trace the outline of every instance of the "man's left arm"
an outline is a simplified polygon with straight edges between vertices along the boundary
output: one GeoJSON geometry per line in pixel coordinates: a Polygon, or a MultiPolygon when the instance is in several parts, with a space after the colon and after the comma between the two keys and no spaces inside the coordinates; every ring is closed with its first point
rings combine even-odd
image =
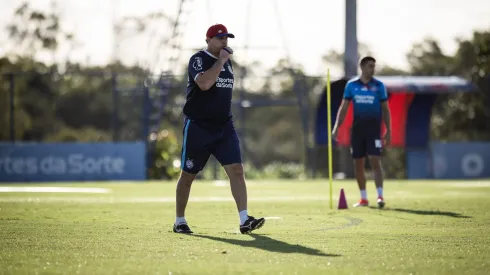
{"type": "Polygon", "coordinates": [[[388,103],[388,101],[384,101],[383,103],[382,101],[382,114],[383,120],[387,130],[387,132],[391,133],[391,118],[390,111],[388,103]]]}
{"type": "Polygon", "coordinates": [[[383,121],[385,125],[386,129],[386,136],[385,134],[386,139],[386,143],[389,144],[391,140],[391,116],[388,101],[388,96],[386,88],[383,83],[381,89],[380,102],[381,100],[382,115],[383,121]]]}

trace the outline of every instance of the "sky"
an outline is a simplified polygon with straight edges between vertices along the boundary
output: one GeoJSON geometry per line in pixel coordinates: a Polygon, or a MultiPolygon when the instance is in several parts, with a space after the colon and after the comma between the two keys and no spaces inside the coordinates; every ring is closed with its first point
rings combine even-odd
{"type": "MultiPolygon", "coordinates": [[[[345,36],[345,0],[188,0],[184,6],[182,18],[180,44],[183,50],[179,52],[181,63],[185,63],[192,54],[192,49],[205,47],[205,32],[211,24],[222,23],[237,37],[228,43],[234,50],[234,59],[245,64],[258,60],[267,67],[274,66],[278,59],[289,53],[292,60],[302,65],[308,75],[324,75],[327,69],[321,57],[330,50],[343,51],[345,36]]],[[[490,0],[357,0],[357,40],[368,45],[378,62],[378,66],[386,65],[407,69],[406,54],[414,43],[422,41],[426,36],[438,40],[444,51],[449,54],[456,50],[455,38],[469,38],[474,30],[490,30],[490,0]]],[[[69,45],[61,45],[58,61],[66,58],[92,65],[103,65],[116,56],[126,63],[136,63],[153,70],[159,70],[170,55],[168,48],[161,46],[159,42],[170,37],[172,28],[168,21],[154,19],[145,33],[137,35],[131,32],[131,27],[126,25],[124,35],[116,36],[113,31],[113,24],[128,16],[142,16],[154,12],[162,12],[172,17],[177,14],[179,0],[58,0],[58,8],[65,29],[74,33],[79,46],[71,51],[69,45]]],[[[2,7],[0,11],[0,26],[3,30],[22,0],[0,0],[2,7]]],[[[2,31],[0,35],[0,55],[6,52],[9,44],[6,32],[2,31]]],[[[50,0],[30,0],[32,6],[41,9],[49,9],[50,0]]],[[[338,75],[342,73],[339,68],[331,68],[331,72],[338,75]]]]}

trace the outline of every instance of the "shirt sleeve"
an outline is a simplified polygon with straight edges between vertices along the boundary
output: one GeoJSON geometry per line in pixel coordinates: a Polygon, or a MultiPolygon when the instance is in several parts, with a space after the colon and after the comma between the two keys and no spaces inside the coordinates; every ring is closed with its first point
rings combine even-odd
{"type": "Polygon", "coordinates": [[[351,83],[347,83],[347,84],[344,89],[344,93],[343,98],[347,100],[352,100],[353,97],[351,87],[352,86],[351,83]]]}
{"type": "Polygon", "coordinates": [[[202,57],[198,55],[193,55],[189,61],[188,68],[189,78],[191,78],[195,81],[199,75],[203,73],[204,71],[203,59],[202,57]]]}
{"type": "Polygon", "coordinates": [[[387,100],[388,100],[388,96],[386,88],[384,84],[382,83],[381,82],[380,89],[380,101],[383,102],[387,100]]]}

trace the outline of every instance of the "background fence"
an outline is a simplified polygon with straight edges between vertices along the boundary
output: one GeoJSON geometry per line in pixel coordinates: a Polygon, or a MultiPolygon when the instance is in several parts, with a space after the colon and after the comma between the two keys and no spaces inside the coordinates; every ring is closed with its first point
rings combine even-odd
{"type": "MultiPolygon", "coordinates": [[[[30,72],[32,73],[5,74],[2,80],[1,103],[2,139],[1,154],[1,181],[42,180],[116,180],[165,179],[175,178],[179,173],[183,123],[182,108],[185,101],[185,87],[187,79],[183,76],[148,76],[142,73],[104,73],[100,72],[59,74],[46,72],[30,72]],[[111,165],[113,159],[122,159],[126,167],[140,167],[114,174],[99,167],[111,165]],[[38,173],[22,175],[30,169],[28,158],[36,159],[38,173]],[[72,168],[83,162],[79,156],[83,153],[86,169],[72,168]]],[[[327,176],[327,147],[315,145],[315,121],[321,94],[325,92],[325,84],[321,78],[293,74],[292,77],[258,78],[248,79],[238,78],[235,84],[233,98],[233,110],[235,117],[235,124],[240,136],[243,155],[249,178],[299,178],[327,176]]],[[[392,148],[385,153],[385,167],[388,178],[427,178],[442,177],[435,169],[434,159],[449,158],[451,149],[463,153],[461,144],[440,146],[436,144],[433,149],[417,152],[407,151],[403,148],[392,148]]],[[[338,158],[349,158],[349,148],[334,148],[334,172],[339,176],[353,177],[352,167],[340,166],[338,158]]],[[[199,177],[218,179],[227,177],[213,157],[199,177]]],[[[486,167],[480,173],[466,174],[449,174],[445,177],[489,177],[486,167]]],[[[475,152],[482,152],[489,145],[481,144],[475,152]]],[[[483,158],[485,167],[488,163],[486,154],[483,158]]],[[[454,159],[444,163],[454,163],[454,159]]]]}
{"type": "MultiPolygon", "coordinates": [[[[147,177],[152,178],[173,178],[178,172],[183,121],[182,108],[185,101],[185,91],[186,79],[182,76],[161,76],[155,77],[142,74],[116,74],[95,72],[88,74],[73,73],[63,74],[31,72],[33,73],[5,74],[2,80],[2,121],[4,121],[1,140],[19,144],[29,142],[58,144],[79,142],[97,144],[101,143],[116,144],[123,142],[142,142],[145,146],[147,177]]],[[[314,90],[296,84],[303,80],[299,79],[287,87],[261,89],[268,84],[267,78],[254,82],[249,89],[244,88],[245,84],[240,78],[236,81],[232,108],[235,116],[235,123],[240,136],[244,160],[249,167],[279,166],[283,164],[289,164],[282,173],[294,177],[304,173],[304,165],[312,138],[310,121],[314,116],[314,105],[310,104],[315,98],[314,90]]],[[[218,178],[224,175],[212,157],[208,168],[201,176],[218,178]]],[[[317,90],[323,84],[314,78],[317,90]]],[[[1,154],[6,155],[6,147],[5,143],[1,154]]],[[[280,82],[272,84],[281,86],[280,82]]]]}

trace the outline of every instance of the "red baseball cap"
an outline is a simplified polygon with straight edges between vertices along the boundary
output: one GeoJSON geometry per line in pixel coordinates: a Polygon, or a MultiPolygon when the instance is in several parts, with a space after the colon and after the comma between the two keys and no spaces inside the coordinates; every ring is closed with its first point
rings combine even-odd
{"type": "Polygon", "coordinates": [[[235,38],[235,37],[232,33],[228,33],[228,31],[226,27],[224,25],[220,24],[215,24],[208,28],[206,35],[207,38],[218,37],[227,36],[231,38],[235,38]]]}

